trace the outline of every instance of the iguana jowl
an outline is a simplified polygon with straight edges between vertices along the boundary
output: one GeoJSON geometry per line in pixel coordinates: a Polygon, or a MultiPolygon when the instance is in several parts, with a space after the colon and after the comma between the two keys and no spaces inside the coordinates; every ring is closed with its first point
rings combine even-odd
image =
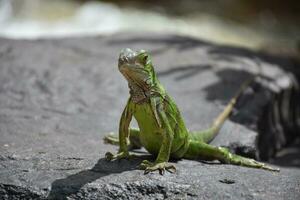
{"type": "Polygon", "coordinates": [[[140,167],[147,173],[152,171],[159,170],[160,174],[163,174],[165,170],[172,172],[176,170],[175,166],[167,161],[171,158],[203,159],[206,160],[218,160],[223,163],[238,165],[275,171],[279,171],[279,169],[275,169],[254,160],[230,153],[226,148],[213,146],[208,144],[216,135],[224,122],[230,114],[238,98],[251,81],[246,81],[222,112],[207,130],[199,131],[188,131],[181,115],[174,101],[167,93],[159,81],[157,77],[149,54],[145,50],[136,51],[126,48],[120,54],[118,64],[119,70],[128,82],[130,92],[130,96],[121,117],[119,127],[119,136],[108,135],[103,139],[108,143],[115,144],[119,144],[119,150],[117,154],[113,154],[109,152],[106,153],[106,159],[110,160],[130,158],[128,147],[143,147],[151,154],[157,156],[155,162],[151,162],[147,160],[142,161],[140,167]],[[140,129],[133,129],[129,128],[133,116],[136,120],[140,129]]]}

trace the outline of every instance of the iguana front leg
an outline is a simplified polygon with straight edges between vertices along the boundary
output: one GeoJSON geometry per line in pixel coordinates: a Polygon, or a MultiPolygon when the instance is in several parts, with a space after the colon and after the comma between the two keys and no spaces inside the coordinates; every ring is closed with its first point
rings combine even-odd
{"type": "Polygon", "coordinates": [[[107,152],[105,155],[106,159],[110,161],[112,160],[119,159],[129,158],[130,156],[128,149],[129,128],[129,125],[131,121],[133,113],[131,106],[131,105],[130,98],[123,112],[120,120],[119,129],[119,150],[117,154],[112,154],[111,152],[107,152]]]}
{"type": "Polygon", "coordinates": [[[165,171],[166,170],[172,173],[176,171],[175,165],[168,163],[170,156],[170,152],[171,150],[174,133],[171,127],[165,112],[164,111],[161,104],[158,107],[157,112],[162,124],[161,124],[163,132],[162,137],[162,143],[157,157],[154,163],[149,162],[151,161],[145,160],[140,164],[140,168],[145,170],[144,173],[147,174],[150,172],[158,170],[161,175],[163,175],[165,171]]]}

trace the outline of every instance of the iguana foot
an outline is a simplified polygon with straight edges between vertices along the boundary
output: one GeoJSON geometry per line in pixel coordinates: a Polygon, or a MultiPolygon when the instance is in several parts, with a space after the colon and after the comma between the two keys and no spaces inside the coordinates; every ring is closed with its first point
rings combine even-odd
{"type": "Polygon", "coordinates": [[[233,155],[233,159],[240,163],[241,163],[242,166],[245,166],[257,168],[264,169],[266,170],[279,172],[281,170],[278,168],[272,168],[272,167],[260,162],[256,161],[256,160],[243,157],[237,155],[233,155]]]}
{"type": "Polygon", "coordinates": [[[112,154],[111,152],[107,152],[105,155],[106,160],[111,161],[116,160],[127,159],[131,159],[135,157],[135,155],[131,154],[128,153],[130,152],[120,152],[116,154],[112,154]]]}
{"type": "Polygon", "coordinates": [[[164,174],[166,170],[171,173],[175,173],[176,171],[176,169],[174,165],[167,162],[153,163],[147,160],[143,160],[139,167],[141,169],[145,169],[144,174],[147,174],[154,171],[158,170],[161,175],[163,175],[164,174]]]}
{"type": "Polygon", "coordinates": [[[261,162],[259,162],[253,159],[247,158],[237,155],[233,154],[228,151],[228,149],[220,147],[219,149],[220,149],[224,156],[223,155],[223,159],[220,159],[221,162],[229,164],[241,165],[242,166],[250,167],[264,169],[266,170],[279,172],[281,170],[278,168],[273,168],[261,162]]]}

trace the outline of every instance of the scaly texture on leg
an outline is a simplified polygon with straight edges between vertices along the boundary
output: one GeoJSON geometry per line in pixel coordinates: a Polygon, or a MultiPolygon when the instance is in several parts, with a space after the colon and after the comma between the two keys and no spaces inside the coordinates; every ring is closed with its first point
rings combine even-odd
{"type": "Polygon", "coordinates": [[[261,162],[259,162],[253,159],[247,158],[237,155],[231,153],[225,148],[221,148],[220,146],[220,148],[224,153],[224,160],[220,159],[219,158],[220,162],[230,164],[238,165],[242,166],[255,168],[259,168],[271,171],[275,171],[279,172],[281,170],[277,168],[273,168],[261,162]]]}
{"type": "Polygon", "coordinates": [[[106,159],[111,161],[112,160],[123,159],[130,158],[131,157],[128,150],[128,143],[127,145],[129,138],[129,125],[132,118],[133,111],[132,109],[132,105],[130,102],[130,100],[128,100],[128,102],[122,114],[119,125],[119,150],[117,154],[112,154],[111,152],[107,152],[105,155],[106,159]]]}
{"type": "Polygon", "coordinates": [[[220,162],[230,164],[244,166],[248,167],[257,168],[273,171],[279,171],[279,169],[273,168],[263,163],[254,160],[230,153],[227,148],[220,147],[216,147],[202,142],[196,141],[191,140],[190,143],[188,150],[184,156],[184,158],[191,159],[215,160],[219,160],[220,162]]]}
{"type": "Polygon", "coordinates": [[[150,172],[158,170],[161,175],[163,175],[165,171],[166,170],[170,172],[175,172],[176,170],[175,166],[172,164],[168,163],[170,156],[171,147],[174,136],[174,133],[171,127],[168,119],[163,109],[162,104],[158,104],[157,108],[157,112],[162,124],[161,126],[164,127],[165,131],[162,135],[162,143],[157,157],[154,163],[148,162],[150,161],[144,160],[140,165],[140,169],[145,169],[144,173],[147,174],[150,172]]]}

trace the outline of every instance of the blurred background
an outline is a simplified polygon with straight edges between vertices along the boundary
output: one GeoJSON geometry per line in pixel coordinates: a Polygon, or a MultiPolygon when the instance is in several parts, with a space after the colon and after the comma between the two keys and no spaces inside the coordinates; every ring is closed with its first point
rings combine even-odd
{"type": "MultiPolygon", "coordinates": [[[[279,149],[287,140],[279,135],[284,131],[291,135],[290,141],[294,141],[297,134],[299,138],[299,128],[300,121],[294,115],[299,110],[300,86],[299,64],[300,58],[300,0],[294,0],[181,0],[104,0],[100,1],[78,0],[0,0],[0,37],[16,39],[29,39],[52,38],[99,35],[108,35],[120,32],[146,32],[169,33],[187,36],[220,44],[233,46],[244,47],[257,51],[275,55],[276,58],[283,57],[294,58],[287,61],[292,61],[289,65],[293,66],[298,83],[293,87],[274,95],[274,99],[266,109],[262,118],[262,129],[273,130],[272,126],[279,133],[261,134],[266,138],[260,139],[262,152],[267,152],[264,159],[268,159],[274,152],[270,146],[275,146],[279,149]],[[298,129],[278,131],[278,124],[289,124],[291,118],[283,118],[292,116],[298,129]],[[293,102],[290,107],[281,106],[282,102],[293,102]],[[281,112],[278,118],[276,110],[280,105],[281,112]],[[273,144],[271,141],[267,146],[265,140],[270,141],[270,138],[275,138],[273,144]],[[281,113],[292,113],[287,116],[281,113]],[[266,125],[267,120],[273,122],[266,125]],[[276,142],[280,145],[272,145],[276,142]]],[[[300,149],[296,154],[298,166],[300,149]]],[[[297,144],[300,145],[299,139],[297,144]]]]}
{"type": "Polygon", "coordinates": [[[158,32],[170,32],[182,35],[186,35],[219,43],[245,47],[257,50],[257,49],[279,54],[285,54],[295,56],[299,55],[300,31],[300,4],[299,0],[285,0],[284,2],[279,0],[163,0],[108,0],[104,1],[74,0],[0,0],[0,37],[33,39],[37,38],[62,37],[80,35],[80,36],[87,35],[110,34],[122,31],[143,32],[147,31],[158,32]]]}

